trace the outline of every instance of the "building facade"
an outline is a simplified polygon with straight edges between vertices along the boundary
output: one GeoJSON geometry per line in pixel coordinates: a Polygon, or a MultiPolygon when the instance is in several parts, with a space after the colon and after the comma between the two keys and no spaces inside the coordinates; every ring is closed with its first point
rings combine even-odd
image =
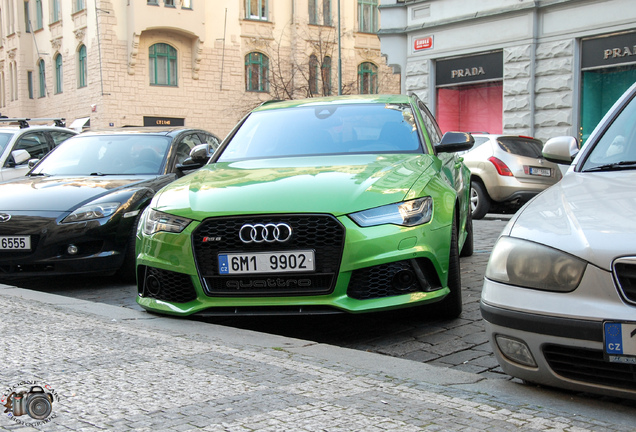
{"type": "Polygon", "coordinates": [[[65,117],[75,127],[105,128],[132,125],[182,125],[205,128],[222,137],[253,107],[266,100],[355,93],[400,92],[400,76],[393,73],[380,53],[378,0],[180,0],[0,0],[0,113],[10,117],[65,117]]]}
{"type": "Polygon", "coordinates": [[[458,0],[382,0],[380,7],[382,26],[379,32],[383,51],[388,57],[388,62],[401,72],[402,92],[415,92],[432,108],[444,130],[455,130],[532,135],[544,141],[553,136],[570,135],[577,137],[583,142],[612,104],[636,79],[636,11],[633,0],[488,0],[469,2],[458,0]]]}

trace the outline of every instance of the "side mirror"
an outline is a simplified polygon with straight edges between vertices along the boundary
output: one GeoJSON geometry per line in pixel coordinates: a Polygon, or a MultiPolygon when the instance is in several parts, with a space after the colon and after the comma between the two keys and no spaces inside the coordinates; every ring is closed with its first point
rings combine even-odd
{"type": "Polygon", "coordinates": [[[545,144],[542,151],[543,157],[547,160],[559,164],[565,164],[569,165],[575,158],[579,151],[579,146],[577,141],[574,137],[568,136],[559,136],[561,137],[550,138],[545,144]]]}
{"type": "Polygon", "coordinates": [[[439,153],[450,153],[463,151],[468,150],[472,148],[474,144],[474,139],[471,134],[462,132],[446,132],[443,136],[440,143],[435,146],[435,150],[439,153]]]}
{"type": "Polygon", "coordinates": [[[23,164],[27,162],[31,157],[31,156],[28,151],[27,151],[23,149],[19,149],[11,152],[12,161],[8,162],[9,166],[13,167],[14,166],[23,164]]]}
{"type": "Polygon", "coordinates": [[[210,158],[213,154],[215,150],[211,144],[198,144],[190,150],[189,157],[185,159],[182,163],[177,165],[176,167],[180,175],[184,175],[186,172],[200,168],[208,162],[210,158]]]}
{"type": "Polygon", "coordinates": [[[192,148],[189,155],[189,159],[193,162],[197,164],[203,165],[207,163],[215,151],[213,145],[207,144],[199,144],[192,148]]]}

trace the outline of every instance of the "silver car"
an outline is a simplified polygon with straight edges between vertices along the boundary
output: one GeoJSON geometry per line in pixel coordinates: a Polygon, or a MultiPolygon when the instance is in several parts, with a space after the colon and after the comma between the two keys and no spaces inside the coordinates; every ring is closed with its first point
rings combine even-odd
{"type": "Polygon", "coordinates": [[[0,118],[0,182],[24,176],[30,170],[29,161],[43,158],[51,150],[66,139],[78,134],[76,131],[62,127],[64,119],[59,118],[41,119],[13,118],[0,118]],[[42,121],[56,124],[56,126],[31,125],[32,121],[42,121]]]}
{"type": "Polygon", "coordinates": [[[521,136],[472,133],[475,140],[474,146],[462,156],[471,173],[471,207],[473,219],[482,219],[489,211],[515,211],[533,197],[545,189],[559,181],[562,177],[561,171],[556,164],[545,160],[542,155],[543,142],[534,138],[521,136]]]}
{"type": "Polygon", "coordinates": [[[481,300],[481,311],[495,356],[506,373],[526,381],[575,390],[636,399],[636,223],[636,83],[613,107],[593,132],[580,152],[573,137],[560,137],[549,140],[542,151],[546,158],[567,163],[576,156],[562,180],[532,200],[511,219],[495,245],[487,267],[481,300]]]}

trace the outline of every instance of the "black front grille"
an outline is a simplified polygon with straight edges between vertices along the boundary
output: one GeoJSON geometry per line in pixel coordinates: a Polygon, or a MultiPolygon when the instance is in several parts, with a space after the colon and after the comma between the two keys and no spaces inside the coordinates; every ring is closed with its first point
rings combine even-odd
{"type": "Polygon", "coordinates": [[[552,344],[543,346],[543,353],[551,369],[557,374],[566,378],[582,382],[632,390],[636,390],[636,365],[609,362],[604,360],[604,356],[601,350],[568,347],[552,344]]]}
{"type": "Polygon", "coordinates": [[[203,221],[192,234],[193,253],[205,291],[208,296],[294,296],[327,294],[333,292],[338,274],[344,245],[345,229],[334,216],[317,214],[302,215],[257,215],[226,218],[212,218],[203,221]],[[267,273],[255,275],[219,275],[218,253],[283,252],[295,250],[313,250],[315,255],[315,272],[267,273]],[[292,229],[292,237],[286,242],[243,243],[239,237],[239,231],[244,224],[277,224],[286,222],[292,229]]]}
{"type": "Polygon", "coordinates": [[[138,266],[138,294],[142,297],[147,297],[170,302],[181,303],[185,303],[195,300],[197,297],[196,291],[189,275],[151,267],[143,266],[138,266]]]}
{"type": "Polygon", "coordinates": [[[614,265],[614,271],[619,285],[619,289],[623,297],[629,302],[636,304],[636,265],[629,263],[621,263],[619,262],[614,265]]]}
{"type": "Polygon", "coordinates": [[[435,270],[430,261],[423,259],[412,259],[379,265],[361,269],[354,271],[350,280],[347,292],[349,297],[360,300],[380,298],[416,292],[430,291],[441,288],[441,284],[435,270]]]}

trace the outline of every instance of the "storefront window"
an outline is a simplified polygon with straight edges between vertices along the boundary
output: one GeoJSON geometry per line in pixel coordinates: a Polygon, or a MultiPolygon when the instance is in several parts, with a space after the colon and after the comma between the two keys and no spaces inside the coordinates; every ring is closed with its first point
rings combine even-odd
{"type": "Polygon", "coordinates": [[[503,82],[493,82],[492,83],[459,85],[450,87],[438,88],[437,93],[437,118],[439,125],[443,132],[451,131],[497,133],[502,133],[503,91],[503,82]]]}
{"type": "Polygon", "coordinates": [[[620,97],[636,80],[636,66],[631,65],[618,67],[585,71],[582,73],[581,115],[580,142],[584,144],[590,134],[610,108],[620,97]]]}

